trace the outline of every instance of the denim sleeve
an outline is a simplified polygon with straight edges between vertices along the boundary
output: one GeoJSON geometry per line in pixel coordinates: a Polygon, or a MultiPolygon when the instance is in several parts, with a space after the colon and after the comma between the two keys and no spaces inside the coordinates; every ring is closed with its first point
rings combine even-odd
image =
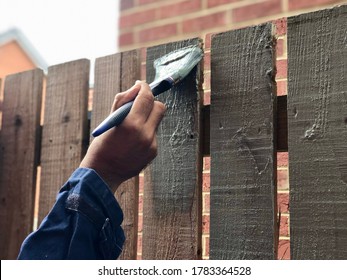
{"type": "Polygon", "coordinates": [[[93,169],[79,168],[72,175],[59,192],[55,203],[49,214],[45,218],[37,230],[29,235],[24,241],[19,254],[18,259],[115,259],[120,255],[125,238],[121,225],[123,218],[123,214],[119,205],[110,189],[93,169]]]}

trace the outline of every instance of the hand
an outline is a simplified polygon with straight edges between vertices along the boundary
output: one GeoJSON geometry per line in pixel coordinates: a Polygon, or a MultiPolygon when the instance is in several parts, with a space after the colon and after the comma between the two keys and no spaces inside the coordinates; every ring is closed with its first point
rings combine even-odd
{"type": "Polygon", "coordinates": [[[115,111],[119,107],[135,98],[135,100],[131,110],[120,126],[111,129],[101,135],[93,140],[80,166],[93,169],[98,173],[114,192],[122,182],[136,175],[157,156],[157,151],[156,130],[164,115],[166,109],[164,104],[158,101],[154,101],[153,95],[149,87],[146,83],[138,81],[133,87],[126,91],[116,95],[111,112],[115,111]]]}

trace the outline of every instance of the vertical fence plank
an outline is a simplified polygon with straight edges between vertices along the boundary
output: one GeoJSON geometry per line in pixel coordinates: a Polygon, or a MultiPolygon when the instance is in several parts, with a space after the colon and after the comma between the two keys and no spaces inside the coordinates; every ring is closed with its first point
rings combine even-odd
{"type": "Polygon", "coordinates": [[[212,40],[211,57],[211,105],[210,109],[211,135],[211,190],[210,259],[275,259],[276,233],[275,227],[276,221],[276,189],[275,126],[275,115],[274,56],[274,47],[271,23],[228,32],[215,35],[212,40]]]}
{"type": "Polygon", "coordinates": [[[43,75],[42,70],[34,70],[14,75],[8,76],[5,83],[2,126],[0,141],[0,226],[0,259],[16,259],[22,242],[27,235],[32,231],[33,223],[36,177],[36,170],[39,157],[40,121],[43,75]]]}
{"type": "MultiPolygon", "coordinates": [[[[123,91],[131,87],[140,77],[140,63],[139,50],[116,54],[96,59],[95,72],[95,85],[93,97],[93,107],[91,127],[93,129],[108,115],[116,93],[123,91]]],[[[116,192],[116,197],[124,213],[124,220],[122,226],[125,232],[126,240],[120,259],[136,259],[137,253],[138,210],[138,177],[135,177],[120,185],[116,192]]]]}
{"type": "Polygon", "coordinates": [[[88,129],[87,110],[89,83],[89,61],[84,59],[49,67],[48,72],[45,102],[44,120],[42,142],[41,165],[41,181],[39,211],[39,223],[46,216],[53,205],[58,191],[74,170],[78,167],[84,153],[88,139],[88,129]]]}
{"type": "Polygon", "coordinates": [[[347,77],[347,41],[346,37],[347,15],[347,6],[343,6],[332,9],[288,18],[288,68],[289,72],[288,107],[290,181],[291,243],[291,258],[296,259],[347,259],[347,77]]]}
{"type": "MultiPolygon", "coordinates": [[[[201,171],[202,159],[200,149],[200,99],[198,87],[200,86],[200,68],[195,68],[180,84],[157,98],[167,105],[167,112],[158,130],[158,156],[148,168],[145,173],[143,239],[142,259],[194,259],[201,258],[201,171]]],[[[150,83],[154,78],[155,72],[153,66],[153,61],[171,51],[190,45],[197,45],[201,42],[198,38],[185,41],[177,42],[149,48],[147,52],[147,79],[150,83]]]]}

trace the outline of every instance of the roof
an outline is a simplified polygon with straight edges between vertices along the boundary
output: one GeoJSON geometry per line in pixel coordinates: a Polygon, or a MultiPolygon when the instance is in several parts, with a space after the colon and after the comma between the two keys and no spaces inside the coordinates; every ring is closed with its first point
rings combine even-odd
{"type": "Polygon", "coordinates": [[[7,31],[0,33],[0,46],[12,41],[16,41],[29,57],[37,67],[43,69],[46,73],[47,71],[48,65],[36,49],[27,38],[19,29],[15,28],[12,28],[7,31]]]}

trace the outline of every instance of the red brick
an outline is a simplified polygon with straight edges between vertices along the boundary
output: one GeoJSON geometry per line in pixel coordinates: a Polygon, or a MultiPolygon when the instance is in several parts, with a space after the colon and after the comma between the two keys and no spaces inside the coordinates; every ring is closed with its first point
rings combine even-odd
{"type": "Polygon", "coordinates": [[[281,81],[277,81],[277,96],[280,96],[287,95],[287,81],[285,80],[281,81]]]}
{"type": "Polygon", "coordinates": [[[207,4],[208,8],[214,7],[226,4],[234,3],[235,2],[239,2],[243,0],[208,0],[207,4]]]}
{"type": "Polygon", "coordinates": [[[206,90],[210,90],[211,88],[211,77],[210,73],[205,73],[204,76],[203,89],[206,90]]]}
{"type": "Polygon", "coordinates": [[[138,241],[137,252],[138,254],[142,254],[142,235],[138,235],[138,241]]]}
{"type": "Polygon", "coordinates": [[[205,156],[207,157],[204,157],[204,165],[203,170],[206,171],[210,170],[210,167],[211,163],[210,162],[211,160],[209,156],[205,156]]]}
{"type": "Polygon", "coordinates": [[[232,18],[233,22],[240,22],[263,17],[272,15],[281,12],[281,0],[268,0],[266,1],[254,4],[247,5],[242,7],[236,8],[232,10],[232,18]]]}
{"type": "Polygon", "coordinates": [[[204,55],[204,70],[207,71],[211,69],[211,53],[209,52],[205,52],[204,55]]]}
{"type": "Polygon", "coordinates": [[[142,232],[143,230],[143,215],[139,215],[138,218],[138,232],[142,232]]]}
{"type": "Polygon", "coordinates": [[[289,213],[289,193],[280,193],[278,194],[277,195],[277,202],[278,208],[280,213],[289,213]]]}
{"type": "Polygon", "coordinates": [[[276,63],[276,67],[277,71],[276,78],[278,79],[283,78],[287,78],[287,59],[283,59],[281,60],[277,60],[276,63]]]}
{"type": "Polygon", "coordinates": [[[278,249],[278,259],[281,260],[290,260],[290,241],[288,240],[279,240],[278,249]]]}
{"type": "Polygon", "coordinates": [[[209,192],[210,190],[210,174],[208,173],[203,173],[203,191],[205,192],[209,192]]]}
{"type": "Polygon", "coordinates": [[[210,215],[203,215],[202,218],[202,233],[205,234],[209,234],[210,230],[210,215]]]}
{"type": "Polygon", "coordinates": [[[288,170],[277,170],[277,184],[278,190],[288,190],[289,186],[288,179],[288,170]]]}
{"type": "Polygon", "coordinates": [[[123,46],[130,45],[134,43],[134,37],[132,32],[128,32],[130,33],[125,33],[120,35],[119,38],[119,46],[123,46]]]}
{"type": "Polygon", "coordinates": [[[289,229],[288,222],[289,220],[287,216],[281,216],[280,225],[280,236],[289,236],[289,229]]]}
{"type": "Polygon", "coordinates": [[[204,91],[204,100],[203,104],[206,105],[210,105],[211,103],[211,93],[208,89],[208,91],[204,91]]]}
{"type": "Polygon", "coordinates": [[[139,177],[139,193],[142,194],[143,194],[144,188],[144,177],[145,176],[141,175],[139,177]]]}
{"type": "Polygon", "coordinates": [[[206,51],[207,50],[211,48],[211,40],[214,34],[215,36],[215,33],[208,33],[207,35],[206,33],[205,39],[205,43],[204,47],[206,51]]]}
{"type": "Polygon", "coordinates": [[[122,15],[120,16],[119,27],[120,29],[125,28],[127,28],[137,26],[146,23],[151,22],[156,20],[156,9],[148,9],[150,10],[141,11],[133,13],[126,15],[122,15]]]}
{"type": "Polygon", "coordinates": [[[284,39],[278,39],[276,43],[276,53],[277,57],[283,56],[284,54],[284,39]]]}
{"type": "Polygon", "coordinates": [[[201,0],[186,0],[188,1],[184,1],[176,3],[172,4],[159,8],[159,18],[161,19],[179,16],[193,12],[198,11],[201,9],[201,0]]]}
{"type": "Polygon", "coordinates": [[[216,13],[192,19],[185,20],[183,23],[183,33],[187,33],[200,31],[215,27],[222,26],[226,24],[226,13],[224,12],[218,12],[220,13],[216,13]]]}
{"type": "Polygon", "coordinates": [[[208,193],[206,194],[204,194],[203,197],[203,212],[208,213],[210,210],[210,194],[208,193]]]}
{"type": "Polygon", "coordinates": [[[141,55],[140,53],[141,57],[141,63],[146,63],[147,52],[147,48],[143,47],[142,49],[141,47],[141,55]]]}
{"type": "Polygon", "coordinates": [[[287,18],[281,18],[276,20],[272,23],[274,23],[276,27],[276,34],[277,36],[281,36],[286,35],[287,31],[287,18]]]}
{"type": "Polygon", "coordinates": [[[140,195],[139,198],[139,211],[138,209],[139,213],[143,213],[143,195],[140,195]]]}
{"type": "Polygon", "coordinates": [[[133,7],[134,7],[134,0],[121,0],[120,3],[120,9],[121,11],[129,9],[133,7]]]}
{"type": "Polygon", "coordinates": [[[152,28],[150,28],[143,30],[139,33],[139,38],[140,42],[147,42],[166,38],[171,37],[177,35],[177,24],[175,23],[173,24],[169,24],[152,28]]]}
{"type": "Polygon", "coordinates": [[[162,0],[138,0],[138,5],[144,5],[156,2],[164,1],[162,0]]]}
{"type": "Polygon", "coordinates": [[[278,152],[277,155],[277,166],[280,167],[288,167],[288,152],[278,152]]]}
{"type": "Polygon", "coordinates": [[[204,236],[206,237],[203,237],[203,247],[204,249],[203,253],[203,257],[207,257],[209,256],[210,246],[210,238],[208,236],[204,236]]]}
{"type": "Polygon", "coordinates": [[[147,65],[143,64],[141,66],[141,80],[146,80],[146,66],[147,65]]]}
{"type": "Polygon", "coordinates": [[[307,1],[299,0],[289,0],[288,3],[289,10],[302,9],[300,8],[316,7],[322,5],[334,3],[338,2],[340,1],[334,0],[311,0],[307,1]]]}

